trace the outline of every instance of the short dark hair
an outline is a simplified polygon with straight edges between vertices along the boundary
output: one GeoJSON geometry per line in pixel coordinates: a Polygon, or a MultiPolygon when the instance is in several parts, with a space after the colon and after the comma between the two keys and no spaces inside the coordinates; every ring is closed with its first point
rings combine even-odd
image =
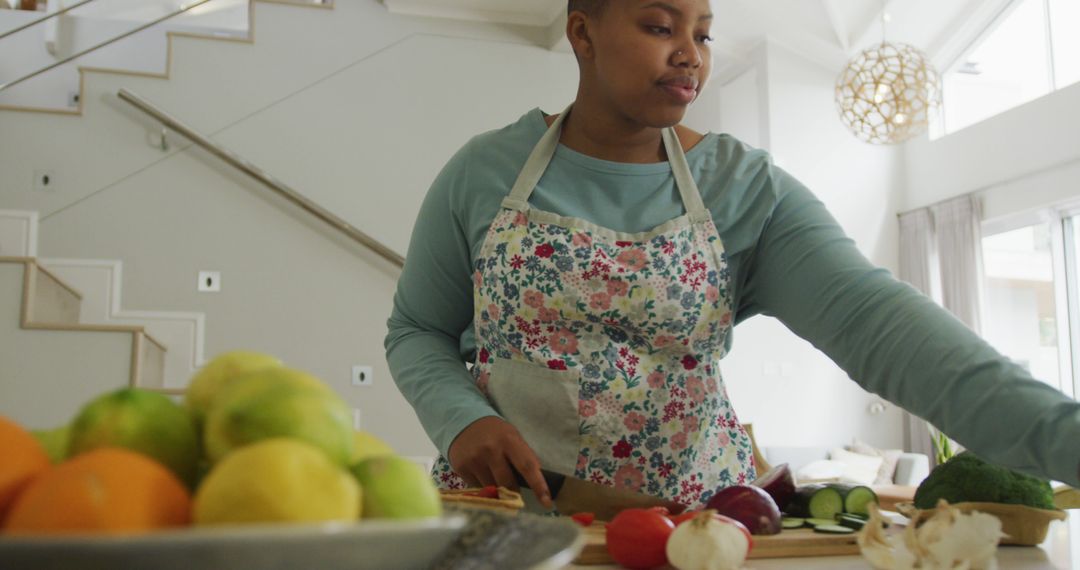
{"type": "Polygon", "coordinates": [[[568,0],[568,13],[575,11],[580,11],[590,16],[598,15],[603,9],[607,3],[607,0],[568,0]]]}

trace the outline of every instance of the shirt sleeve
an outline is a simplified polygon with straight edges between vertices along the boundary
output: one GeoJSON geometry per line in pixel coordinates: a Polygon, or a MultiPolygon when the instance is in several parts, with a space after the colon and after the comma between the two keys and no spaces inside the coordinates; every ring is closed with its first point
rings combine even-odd
{"type": "Polygon", "coordinates": [[[454,438],[471,423],[483,417],[498,415],[475,385],[459,347],[460,336],[472,325],[473,307],[470,248],[461,213],[454,200],[467,188],[468,165],[467,146],[447,164],[432,185],[422,205],[413,230],[403,271],[398,283],[384,345],[391,374],[401,392],[414,409],[424,429],[439,451],[445,457],[454,438]]]}
{"type": "Polygon", "coordinates": [[[1076,485],[1080,482],[1080,404],[1047,385],[1032,379],[1026,371],[1001,355],[956,318],[910,286],[893,278],[888,272],[869,263],[812,193],[784,171],[766,164],[767,175],[760,178],[776,201],[750,259],[742,309],[772,315],[830,357],[860,386],[925,419],[970,450],[988,460],[1019,471],[1076,485]]]}

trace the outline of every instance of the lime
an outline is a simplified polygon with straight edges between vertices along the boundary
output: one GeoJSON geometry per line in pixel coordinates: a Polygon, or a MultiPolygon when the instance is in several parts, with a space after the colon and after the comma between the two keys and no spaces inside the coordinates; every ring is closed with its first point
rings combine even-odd
{"type": "Polygon", "coordinates": [[[36,438],[45,450],[49,457],[51,462],[55,464],[63,461],[68,455],[68,442],[70,434],[69,426],[65,425],[54,429],[38,430],[31,430],[31,434],[36,438]]]}
{"type": "Polygon", "coordinates": [[[189,485],[193,484],[200,455],[198,438],[193,420],[186,410],[163,394],[135,388],[123,388],[97,397],[82,408],[70,426],[68,456],[73,457],[83,452],[103,447],[122,447],[144,454],[168,467],[179,479],[189,485]]]}
{"type": "Polygon", "coordinates": [[[440,495],[431,478],[418,464],[399,456],[381,456],[364,460],[353,466],[352,471],[363,489],[363,518],[413,519],[440,516],[442,507],[440,495]]]}

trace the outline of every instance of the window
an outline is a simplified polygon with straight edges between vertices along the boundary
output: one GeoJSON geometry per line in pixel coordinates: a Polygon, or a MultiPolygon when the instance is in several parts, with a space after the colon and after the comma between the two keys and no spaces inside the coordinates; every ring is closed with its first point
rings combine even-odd
{"type": "Polygon", "coordinates": [[[1012,220],[983,222],[983,239],[984,293],[982,307],[982,336],[1000,352],[1027,370],[1036,378],[1075,398],[1080,397],[1080,253],[1080,205],[1032,213],[1012,220]]]}
{"type": "Polygon", "coordinates": [[[932,138],[956,131],[1080,80],[1080,36],[1073,31],[1080,29],[1080,0],[1013,0],[988,29],[943,73],[943,108],[939,123],[931,134],[932,138]]]}
{"type": "Polygon", "coordinates": [[[1080,0],[1050,0],[1049,5],[1055,81],[1056,88],[1061,88],[1080,81],[1080,36],[1076,32],[1080,27],[1080,0]]]}

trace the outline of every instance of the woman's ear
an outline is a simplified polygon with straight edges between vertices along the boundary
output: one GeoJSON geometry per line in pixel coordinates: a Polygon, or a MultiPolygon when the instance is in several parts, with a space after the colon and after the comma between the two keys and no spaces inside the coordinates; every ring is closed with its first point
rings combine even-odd
{"type": "Polygon", "coordinates": [[[568,16],[566,30],[567,37],[576,56],[579,60],[583,58],[590,59],[594,56],[593,44],[589,31],[590,18],[584,12],[578,11],[573,11],[568,16]]]}

